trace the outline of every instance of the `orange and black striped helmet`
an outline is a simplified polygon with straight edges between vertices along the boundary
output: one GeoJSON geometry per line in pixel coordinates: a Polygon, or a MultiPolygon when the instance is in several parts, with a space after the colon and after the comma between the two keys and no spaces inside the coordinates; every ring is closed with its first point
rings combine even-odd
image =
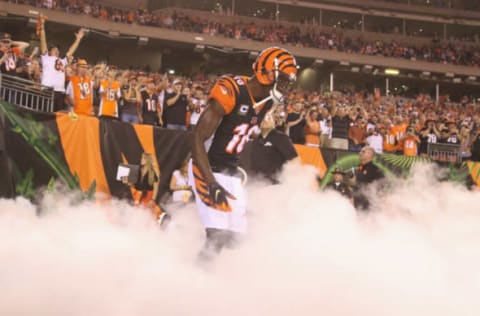
{"type": "Polygon", "coordinates": [[[255,75],[260,83],[264,85],[269,85],[274,84],[277,79],[280,72],[286,74],[292,80],[296,80],[297,70],[297,65],[295,57],[285,49],[277,47],[270,47],[260,52],[253,66],[253,68],[255,75]]]}

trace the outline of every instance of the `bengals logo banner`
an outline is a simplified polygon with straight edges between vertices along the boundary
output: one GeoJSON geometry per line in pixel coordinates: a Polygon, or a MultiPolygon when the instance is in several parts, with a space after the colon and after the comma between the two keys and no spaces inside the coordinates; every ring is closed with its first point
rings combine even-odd
{"type": "Polygon", "coordinates": [[[129,124],[119,121],[66,113],[38,113],[12,106],[4,102],[0,102],[0,171],[2,175],[0,182],[0,196],[22,195],[34,199],[38,188],[49,186],[58,181],[73,190],[80,189],[85,192],[105,193],[109,196],[131,199],[131,192],[129,187],[116,179],[118,163],[139,164],[143,152],[151,153],[155,158],[160,176],[160,197],[168,190],[170,177],[174,170],[180,167],[190,151],[191,145],[190,133],[186,132],[169,130],[146,125],[129,124]]]}
{"type": "MultiPolygon", "coordinates": [[[[80,189],[85,192],[101,192],[113,197],[132,199],[130,188],[116,179],[118,163],[139,164],[143,152],[151,153],[155,157],[160,175],[160,197],[168,191],[170,177],[174,170],[179,168],[191,150],[191,138],[188,132],[177,131],[158,128],[146,125],[130,124],[112,120],[105,120],[87,116],[73,116],[67,113],[40,113],[27,110],[0,101],[0,197],[13,197],[21,195],[32,200],[36,199],[40,188],[47,188],[58,182],[72,190],[80,189]]],[[[333,170],[337,167],[346,171],[358,167],[359,161],[357,153],[296,145],[296,150],[302,162],[317,167],[324,187],[331,179],[333,170]]],[[[414,163],[429,161],[424,158],[384,154],[378,155],[375,161],[383,170],[397,174],[406,174],[414,163]]],[[[465,162],[460,165],[452,166],[448,176],[451,181],[464,180],[468,174],[480,187],[480,162],[465,162]]],[[[248,159],[248,145],[245,151],[248,159]]]]}

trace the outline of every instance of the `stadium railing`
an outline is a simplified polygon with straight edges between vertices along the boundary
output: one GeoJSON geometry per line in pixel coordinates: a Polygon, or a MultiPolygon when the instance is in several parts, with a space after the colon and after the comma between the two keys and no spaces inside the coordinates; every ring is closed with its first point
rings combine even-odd
{"type": "Polygon", "coordinates": [[[429,158],[435,161],[447,162],[458,163],[462,163],[462,157],[460,147],[460,145],[456,144],[434,143],[429,143],[427,149],[427,153],[429,158]]]}
{"type": "Polygon", "coordinates": [[[41,85],[36,82],[13,76],[2,74],[0,74],[0,98],[12,104],[25,108],[37,111],[48,112],[53,112],[53,101],[54,93],[53,89],[41,85]]]}

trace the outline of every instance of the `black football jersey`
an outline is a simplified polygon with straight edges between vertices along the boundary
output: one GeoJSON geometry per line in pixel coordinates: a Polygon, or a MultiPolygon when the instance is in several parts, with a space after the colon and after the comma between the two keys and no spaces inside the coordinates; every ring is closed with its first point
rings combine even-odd
{"type": "Polygon", "coordinates": [[[212,89],[209,99],[214,99],[225,109],[225,115],[214,133],[212,144],[208,152],[208,156],[211,167],[214,171],[226,169],[233,170],[238,166],[239,156],[252,133],[258,130],[258,124],[263,118],[265,114],[271,107],[271,100],[264,105],[257,114],[253,106],[255,103],[247,87],[248,78],[240,76],[226,75],[220,78],[212,89]]]}

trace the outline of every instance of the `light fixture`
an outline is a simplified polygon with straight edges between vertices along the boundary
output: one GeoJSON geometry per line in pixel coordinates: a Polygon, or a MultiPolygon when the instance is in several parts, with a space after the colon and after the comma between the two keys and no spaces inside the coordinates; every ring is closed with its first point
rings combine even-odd
{"type": "Polygon", "coordinates": [[[195,44],[194,51],[194,52],[201,53],[203,53],[205,50],[205,45],[201,45],[197,44],[196,46],[195,44]]]}
{"type": "Polygon", "coordinates": [[[138,38],[138,44],[141,45],[146,45],[148,43],[149,39],[148,37],[144,37],[142,36],[138,38]]]}
{"type": "Polygon", "coordinates": [[[200,36],[196,36],[193,38],[197,41],[204,41],[204,38],[200,36]]]}
{"type": "Polygon", "coordinates": [[[350,64],[350,62],[348,61],[342,60],[344,61],[340,61],[340,65],[345,66],[349,66],[350,64]]]}
{"type": "Polygon", "coordinates": [[[351,70],[353,72],[359,72],[360,70],[360,68],[358,67],[352,67],[351,70]]]}
{"type": "Polygon", "coordinates": [[[249,59],[256,59],[259,53],[258,51],[250,51],[249,54],[249,59]]]}
{"type": "Polygon", "coordinates": [[[117,31],[109,31],[108,34],[112,37],[119,37],[120,33],[117,31]]]}
{"type": "Polygon", "coordinates": [[[320,66],[324,64],[324,60],[320,59],[315,59],[315,60],[313,64],[315,66],[320,66]]]}
{"type": "Polygon", "coordinates": [[[173,69],[169,69],[168,72],[168,74],[173,75],[175,74],[175,70],[173,69]]]}
{"type": "Polygon", "coordinates": [[[430,78],[431,74],[432,73],[428,71],[424,71],[420,73],[419,77],[425,79],[426,79],[430,78]]]}
{"type": "Polygon", "coordinates": [[[373,69],[373,66],[371,65],[364,65],[362,69],[363,72],[367,73],[371,73],[373,69]]]}
{"type": "Polygon", "coordinates": [[[385,74],[390,75],[399,75],[399,71],[398,69],[388,68],[386,69],[385,70],[385,74]]]}
{"type": "Polygon", "coordinates": [[[450,78],[454,78],[455,74],[450,72],[446,72],[448,73],[445,73],[445,76],[450,78]]]}
{"type": "Polygon", "coordinates": [[[28,20],[28,24],[35,25],[39,24],[38,23],[38,19],[34,18],[29,18],[28,20]]]}
{"type": "Polygon", "coordinates": [[[462,79],[457,77],[458,78],[453,78],[453,82],[456,83],[461,83],[462,81],[462,79]]]}

